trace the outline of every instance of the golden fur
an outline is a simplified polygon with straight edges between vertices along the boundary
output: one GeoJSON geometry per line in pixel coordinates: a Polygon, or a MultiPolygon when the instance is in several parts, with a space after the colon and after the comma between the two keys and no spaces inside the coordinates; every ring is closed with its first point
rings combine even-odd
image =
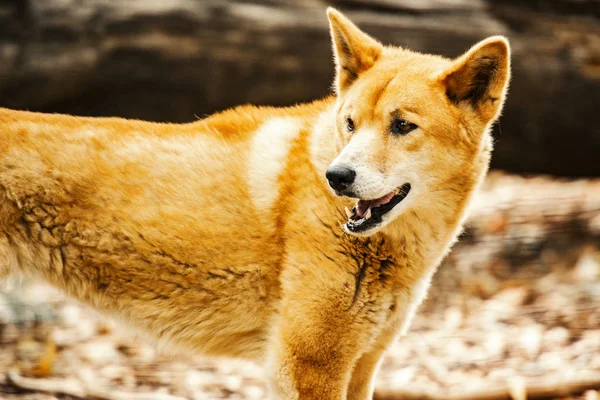
{"type": "Polygon", "coordinates": [[[206,354],[247,358],[265,364],[272,399],[370,399],[373,391],[373,377],[386,346],[407,329],[414,311],[425,295],[432,275],[459,233],[470,198],[487,171],[492,144],[489,129],[501,111],[509,78],[509,48],[505,38],[488,38],[454,61],[381,44],[366,35],[336,10],[328,10],[337,68],[336,96],[291,108],[239,107],[187,125],[161,124],[110,118],[84,118],[0,109],[0,274],[21,273],[42,278],[76,298],[149,334],[160,342],[206,354]],[[359,162],[389,180],[410,181],[413,189],[391,221],[361,237],[344,232],[344,206],[352,207],[356,199],[334,196],[324,176],[327,167],[353,143],[361,143],[359,162]],[[401,115],[420,127],[406,136],[392,137],[387,128],[392,115],[401,115]],[[349,114],[357,123],[353,135],[344,128],[349,114]]]}

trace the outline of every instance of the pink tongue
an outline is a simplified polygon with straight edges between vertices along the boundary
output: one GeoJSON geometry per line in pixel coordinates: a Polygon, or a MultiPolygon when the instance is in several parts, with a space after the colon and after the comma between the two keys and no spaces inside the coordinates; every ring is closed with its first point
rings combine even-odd
{"type": "Polygon", "coordinates": [[[374,208],[387,203],[393,198],[394,194],[395,193],[391,192],[386,195],[378,199],[372,200],[359,200],[357,204],[357,215],[361,217],[366,213],[369,208],[374,208]]]}

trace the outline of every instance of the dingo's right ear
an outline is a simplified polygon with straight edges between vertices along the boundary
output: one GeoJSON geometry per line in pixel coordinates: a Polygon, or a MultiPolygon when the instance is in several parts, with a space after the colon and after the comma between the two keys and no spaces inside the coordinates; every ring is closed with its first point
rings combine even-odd
{"type": "Polygon", "coordinates": [[[506,94],[510,77],[510,47],[507,39],[501,36],[493,36],[478,43],[455,61],[451,68],[442,74],[441,79],[446,87],[446,93],[451,100],[458,105],[471,107],[487,121],[497,118],[501,111],[506,94]]]}
{"type": "Polygon", "coordinates": [[[330,30],[333,46],[334,57],[336,66],[336,76],[335,87],[338,94],[349,87],[359,74],[370,68],[380,56],[382,49],[382,45],[377,41],[366,34],[357,27],[341,13],[330,6],[327,10],[327,14],[330,24],[330,30]]]}

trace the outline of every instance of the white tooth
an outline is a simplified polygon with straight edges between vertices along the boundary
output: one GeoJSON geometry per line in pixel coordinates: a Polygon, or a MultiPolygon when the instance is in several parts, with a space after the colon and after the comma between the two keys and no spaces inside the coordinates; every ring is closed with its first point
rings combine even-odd
{"type": "Polygon", "coordinates": [[[347,215],[348,218],[351,218],[353,214],[352,213],[347,206],[346,208],[345,206],[345,211],[347,215]]]}
{"type": "Polygon", "coordinates": [[[370,218],[371,216],[371,208],[368,208],[368,209],[364,215],[364,219],[366,220],[370,218]]]}

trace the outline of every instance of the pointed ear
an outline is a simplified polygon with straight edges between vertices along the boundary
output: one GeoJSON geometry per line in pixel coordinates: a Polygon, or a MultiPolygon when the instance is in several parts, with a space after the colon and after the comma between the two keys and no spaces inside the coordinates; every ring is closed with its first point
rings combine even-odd
{"type": "Polygon", "coordinates": [[[507,39],[501,36],[494,36],[481,41],[460,57],[454,61],[453,65],[441,75],[441,79],[446,88],[446,93],[450,100],[460,106],[470,106],[482,116],[486,121],[494,119],[499,115],[504,101],[510,77],[510,47],[507,39]]]}
{"type": "Polygon", "coordinates": [[[382,46],[380,43],[363,32],[341,13],[334,8],[328,7],[327,14],[330,25],[330,31],[332,40],[334,57],[336,66],[336,76],[335,87],[338,94],[349,87],[358,76],[372,66],[381,54],[382,46]]]}

